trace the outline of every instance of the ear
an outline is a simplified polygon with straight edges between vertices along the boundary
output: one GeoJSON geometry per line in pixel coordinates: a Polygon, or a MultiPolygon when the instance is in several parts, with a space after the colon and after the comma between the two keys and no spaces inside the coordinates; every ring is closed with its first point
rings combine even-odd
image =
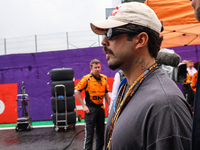
{"type": "Polygon", "coordinates": [[[136,48],[141,48],[147,45],[148,44],[148,40],[149,38],[147,34],[148,33],[142,32],[141,33],[137,35],[137,43],[136,48]]]}

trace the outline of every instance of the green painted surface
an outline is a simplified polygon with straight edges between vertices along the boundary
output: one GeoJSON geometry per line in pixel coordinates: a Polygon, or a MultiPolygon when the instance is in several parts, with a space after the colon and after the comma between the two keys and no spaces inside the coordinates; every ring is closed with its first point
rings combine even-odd
{"type": "MultiPolygon", "coordinates": [[[[33,121],[32,124],[34,126],[48,125],[54,125],[53,122],[54,121],[33,121]]],[[[0,128],[10,127],[14,127],[18,124],[17,123],[13,123],[11,124],[0,124],[0,128]]],[[[84,119],[81,119],[80,123],[78,120],[77,123],[77,124],[82,123],[86,122],[85,121],[84,119]]],[[[105,121],[107,121],[107,118],[105,118],[105,121]]]]}

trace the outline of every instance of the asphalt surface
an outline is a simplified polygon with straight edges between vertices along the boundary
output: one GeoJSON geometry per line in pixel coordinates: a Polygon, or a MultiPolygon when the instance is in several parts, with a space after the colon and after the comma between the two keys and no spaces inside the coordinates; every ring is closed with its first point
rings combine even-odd
{"type": "MultiPolygon", "coordinates": [[[[67,128],[67,131],[60,129],[57,131],[52,127],[48,127],[34,128],[30,131],[20,131],[16,132],[15,128],[11,129],[0,130],[0,150],[64,150],[71,142],[71,145],[66,149],[69,150],[82,150],[83,148],[84,140],[84,136],[85,132],[83,131],[84,129],[84,125],[76,125],[74,129],[72,125],[67,128]],[[73,137],[73,142],[72,140],[73,137]]],[[[93,147],[95,147],[95,138],[94,140],[93,147]]]]}

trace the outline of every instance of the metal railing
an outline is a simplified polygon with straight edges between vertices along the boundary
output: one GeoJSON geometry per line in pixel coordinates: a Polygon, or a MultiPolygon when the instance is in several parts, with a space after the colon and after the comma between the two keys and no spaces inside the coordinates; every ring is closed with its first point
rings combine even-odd
{"type": "Polygon", "coordinates": [[[101,46],[101,44],[102,36],[97,35],[95,34],[91,31],[79,31],[77,32],[71,32],[59,33],[40,35],[27,36],[23,37],[13,38],[0,39],[0,55],[12,54],[21,53],[27,53],[44,52],[49,51],[64,50],[82,48],[92,47],[101,46]]]}

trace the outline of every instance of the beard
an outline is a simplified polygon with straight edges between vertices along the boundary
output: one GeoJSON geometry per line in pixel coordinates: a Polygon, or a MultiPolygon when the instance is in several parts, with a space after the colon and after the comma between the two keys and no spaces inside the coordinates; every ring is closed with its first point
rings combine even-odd
{"type": "Polygon", "coordinates": [[[121,65],[121,63],[109,63],[108,61],[108,66],[111,70],[115,70],[118,69],[121,65]]]}
{"type": "MultiPolygon", "coordinates": [[[[109,68],[113,70],[114,70],[118,69],[121,65],[121,62],[117,62],[107,59],[108,65],[109,68]]],[[[104,52],[107,53],[111,54],[111,55],[115,56],[112,50],[107,48],[106,45],[103,49],[104,52]]]]}

